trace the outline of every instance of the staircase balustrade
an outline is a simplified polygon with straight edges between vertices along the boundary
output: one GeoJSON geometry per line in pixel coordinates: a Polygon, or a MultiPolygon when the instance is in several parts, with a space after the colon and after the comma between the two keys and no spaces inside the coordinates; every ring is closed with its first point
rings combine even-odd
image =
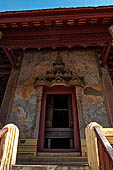
{"type": "Polygon", "coordinates": [[[12,164],[13,166],[16,162],[16,158],[17,150],[18,142],[19,132],[18,128],[14,125],[13,124],[9,124],[5,126],[1,131],[1,139],[2,139],[0,144],[1,150],[1,159],[0,170],[11,170],[12,168],[12,164]],[[3,142],[3,138],[4,136],[4,140],[3,142]],[[2,133],[3,132],[5,133],[2,133]]]}
{"type": "Polygon", "coordinates": [[[113,139],[112,141],[113,135],[113,128],[103,128],[98,124],[94,122],[91,122],[86,128],[86,142],[87,146],[88,160],[89,166],[90,166],[92,170],[113,170],[113,149],[111,143],[112,145],[113,139]]]}
{"type": "Polygon", "coordinates": [[[101,128],[95,127],[94,129],[96,133],[97,138],[98,150],[99,154],[100,170],[112,170],[113,168],[112,169],[113,161],[113,149],[111,145],[100,129],[101,128]]]}

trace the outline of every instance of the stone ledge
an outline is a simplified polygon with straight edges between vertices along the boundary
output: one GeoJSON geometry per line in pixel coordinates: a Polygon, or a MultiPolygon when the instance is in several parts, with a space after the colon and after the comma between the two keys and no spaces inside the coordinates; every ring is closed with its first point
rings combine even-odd
{"type": "Polygon", "coordinates": [[[24,166],[26,165],[23,166],[19,165],[21,166],[15,165],[12,167],[12,170],[91,170],[90,167],[86,166],[59,166],[55,165],[55,166],[50,165],[46,166],[48,165],[41,165],[43,166],[39,165],[31,165],[27,166],[29,165],[24,166]]]}

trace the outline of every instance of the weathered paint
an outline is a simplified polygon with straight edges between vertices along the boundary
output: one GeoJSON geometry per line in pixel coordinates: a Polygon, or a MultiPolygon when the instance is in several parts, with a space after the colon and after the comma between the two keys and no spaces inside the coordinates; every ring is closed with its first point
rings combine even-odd
{"type": "MultiPolygon", "coordinates": [[[[18,125],[18,126],[20,130],[20,137],[23,138],[33,138],[36,132],[34,132],[36,120],[37,108],[38,104],[37,103],[37,93],[33,86],[34,79],[37,77],[42,77],[46,76],[47,71],[51,69],[52,67],[52,63],[56,60],[57,52],[28,52],[24,54],[24,56],[23,61],[21,66],[20,73],[13,103],[12,110],[9,120],[9,122],[13,122],[18,125]]],[[[73,75],[77,75],[84,78],[85,85],[82,91],[81,97],[82,95],[81,101],[82,105],[84,126],[83,130],[88,123],[92,121],[96,121],[102,125],[103,126],[108,127],[109,125],[109,120],[105,106],[104,102],[104,98],[102,88],[100,83],[100,79],[96,62],[95,55],[95,51],[93,50],[80,50],[78,51],[66,50],[60,52],[60,57],[61,55],[63,61],[65,64],[66,69],[70,69],[72,71],[73,75]]]]}

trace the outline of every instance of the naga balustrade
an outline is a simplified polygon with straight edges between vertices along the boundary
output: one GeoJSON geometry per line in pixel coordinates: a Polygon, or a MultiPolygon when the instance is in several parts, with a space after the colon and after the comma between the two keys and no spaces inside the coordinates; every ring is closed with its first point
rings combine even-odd
{"type": "Polygon", "coordinates": [[[86,138],[87,150],[88,160],[89,166],[90,166],[92,170],[113,170],[113,150],[112,146],[113,142],[113,128],[104,128],[98,124],[94,122],[91,122],[86,128],[86,138]]]}

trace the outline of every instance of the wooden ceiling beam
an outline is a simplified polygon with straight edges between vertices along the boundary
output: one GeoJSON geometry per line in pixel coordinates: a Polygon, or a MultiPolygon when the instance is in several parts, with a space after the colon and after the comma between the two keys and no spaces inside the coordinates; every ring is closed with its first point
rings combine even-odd
{"type": "Polygon", "coordinates": [[[57,28],[56,30],[54,29],[33,29],[31,32],[31,29],[23,30],[20,31],[16,30],[10,30],[4,31],[4,36],[2,40],[0,42],[0,47],[3,48],[9,48],[13,49],[20,48],[51,48],[56,47],[54,48],[61,47],[67,47],[71,46],[73,47],[77,46],[76,47],[98,46],[102,46],[106,43],[107,43],[111,42],[112,38],[109,33],[110,32],[106,32],[106,29],[102,29],[102,28],[93,30],[95,29],[92,28],[91,30],[90,28],[76,29],[73,27],[69,28],[65,27],[67,28],[57,28]]]}
{"type": "Polygon", "coordinates": [[[47,37],[52,36],[50,37],[59,35],[61,36],[66,35],[70,36],[72,35],[73,37],[73,34],[77,36],[79,35],[82,36],[82,35],[87,36],[89,33],[92,37],[94,33],[95,34],[105,34],[101,36],[106,36],[111,37],[108,31],[107,32],[108,27],[106,25],[105,27],[101,26],[84,26],[80,25],[77,27],[74,25],[72,26],[63,27],[59,26],[50,27],[46,27],[40,28],[42,27],[24,28],[20,29],[16,28],[6,29],[3,30],[3,34],[4,34],[3,38],[0,42],[3,40],[5,40],[7,37],[9,40],[10,36],[12,39],[13,37],[17,38],[26,37],[24,38],[31,37],[39,37],[41,38],[45,36],[47,37]]]}
{"type": "Polygon", "coordinates": [[[103,44],[107,41],[97,41],[99,40],[92,41],[88,40],[90,41],[86,40],[88,41],[85,40],[81,41],[83,40],[79,41],[70,41],[66,42],[68,41],[64,42],[66,41],[63,42],[63,40],[60,40],[56,42],[53,41],[49,42],[46,40],[47,41],[43,41],[39,43],[39,41],[28,43],[30,42],[24,42],[20,41],[22,42],[15,41],[10,44],[7,43],[1,44],[0,45],[3,49],[4,47],[11,48],[24,48],[22,49],[29,48],[37,48],[39,49],[46,48],[44,49],[49,48],[60,48],[64,47],[62,48],[73,47],[86,47],[84,48],[88,47],[103,46],[103,44]]]}
{"type": "Polygon", "coordinates": [[[9,51],[5,48],[3,48],[3,50],[7,57],[13,68],[16,69],[17,68],[16,64],[12,58],[12,57],[9,51]]]}
{"type": "Polygon", "coordinates": [[[3,31],[3,35],[4,35],[0,42],[0,48],[8,48],[12,49],[21,48],[48,48],[67,47],[78,47],[97,46],[102,46],[106,43],[107,43],[111,42],[112,38],[107,29],[108,29],[108,26],[83,26],[82,25],[77,27],[75,26],[70,26],[66,25],[68,26],[60,26],[37,28],[23,28],[21,29],[17,28],[4,29],[3,31]]]}

